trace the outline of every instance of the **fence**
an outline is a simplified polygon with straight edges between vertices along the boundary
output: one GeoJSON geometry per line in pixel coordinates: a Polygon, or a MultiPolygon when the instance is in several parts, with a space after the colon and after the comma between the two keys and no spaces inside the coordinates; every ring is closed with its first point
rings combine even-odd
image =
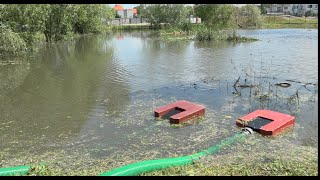
{"type": "Polygon", "coordinates": [[[117,25],[132,24],[139,24],[148,23],[142,18],[115,18],[111,21],[111,25],[117,25]]]}

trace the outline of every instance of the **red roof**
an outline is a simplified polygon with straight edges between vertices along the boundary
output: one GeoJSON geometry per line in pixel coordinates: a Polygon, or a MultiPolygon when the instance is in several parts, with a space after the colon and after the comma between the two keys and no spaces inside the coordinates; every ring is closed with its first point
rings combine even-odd
{"type": "Polygon", "coordinates": [[[116,4],[114,7],[114,10],[124,10],[123,6],[121,5],[116,4]]]}

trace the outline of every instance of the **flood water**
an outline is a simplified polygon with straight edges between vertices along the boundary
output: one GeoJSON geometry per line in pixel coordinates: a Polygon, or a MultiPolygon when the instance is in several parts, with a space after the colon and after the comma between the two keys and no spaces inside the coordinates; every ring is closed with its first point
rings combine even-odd
{"type": "MultiPolygon", "coordinates": [[[[60,43],[43,47],[39,52],[18,58],[1,60],[0,71],[0,151],[6,151],[2,163],[6,164],[19,153],[24,152],[39,154],[58,149],[73,152],[99,159],[106,158],[116,153],[132,153],[136,160],[184,155],[204,149],[223,138],[227,137],[240,130],[235,125],[235,120],[257,109],[268,109],[296,116],[296,123],[292,130],[284,134],[281,138],[296,146],[318,147],[318,29],[276,29],[274,30],[240,30],[239,34],[259,39],[259,42],[231,43],[226,42],[214,43],[191,41],[161,41],[155,37],[155,32],[144,31],[122,32],[82,37],[74,41],[60,43]],[[201,104],[206,107],[206,113],[204,117],[182,127],[173,127],[168,120],[155,119],[152,111],[156,108],[178,100],[185,100],[201,104]],[[274,85],[282,82],[291,83],[287,88],[274,85]],[[252,87],[237,87],[237,85],[247,85],[252,87]],[[234,85],[239,78],[238,84],[234,85]]],[[[258,134],[253,135],[265,143],[276,140],[262,137],[258,134]]]]}

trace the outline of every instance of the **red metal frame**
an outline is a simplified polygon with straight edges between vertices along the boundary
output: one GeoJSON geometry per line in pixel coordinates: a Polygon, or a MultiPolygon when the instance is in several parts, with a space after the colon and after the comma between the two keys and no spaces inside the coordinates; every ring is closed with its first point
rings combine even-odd
{"type": "Polygon", "coordinates": [[[181,100],[174,103],[158,108],[154,111],[155,115],[155,117],[160,117],[164,115],[175,108],[183,111],[170,117],[170,121],[175,124],[179,124],[188,120],[195,117],[199,116],[204,115],[205,111],[205,107],[204,106],[189,102],[184,100],[181,100]]]}
{"type": "Polygon", "coordinates": [[[295,117],[293,116],[269,110],[257,110],[247,115],[240,118],[235,123],[239,126],[244,127],[246,122],[253,120],[258,117],[266,118],[272,120],[272,122],[263,126],[259,129],[259,133],[263,134],[264,135],[274,135],[281,132],[286,128],[294,124],[295,120],[295,117]]]}

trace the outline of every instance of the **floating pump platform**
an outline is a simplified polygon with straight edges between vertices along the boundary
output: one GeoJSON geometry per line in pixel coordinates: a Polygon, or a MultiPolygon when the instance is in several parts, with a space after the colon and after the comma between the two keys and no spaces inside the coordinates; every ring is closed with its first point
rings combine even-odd
{"type": "Polygon", "coordinates": [[[180,112],[171,116],[170,117],[170,122],[174,124],[179,124],[186,121],[191,119],[192,118],[204,115],[205,111],[205,107],[201,105],[189,102],[184,100],[180,100],[180,101],[175,102],[165,106],[160,107],[154,110],[155,117],[160,117],[165,115],[169,113],[170,111],[175,110],[179,111],[180,112]]]}
{"type": "Polygon", "coordinates": [[[236,120],[236,124],[241,127],[247,127],[251,128],[259,133],[263,135],[273,135],[277,134],[281,132],[288,127],[294,124],[295,120],[295,117],[293,116],[269,110],[257,110],[236,120]]]}

